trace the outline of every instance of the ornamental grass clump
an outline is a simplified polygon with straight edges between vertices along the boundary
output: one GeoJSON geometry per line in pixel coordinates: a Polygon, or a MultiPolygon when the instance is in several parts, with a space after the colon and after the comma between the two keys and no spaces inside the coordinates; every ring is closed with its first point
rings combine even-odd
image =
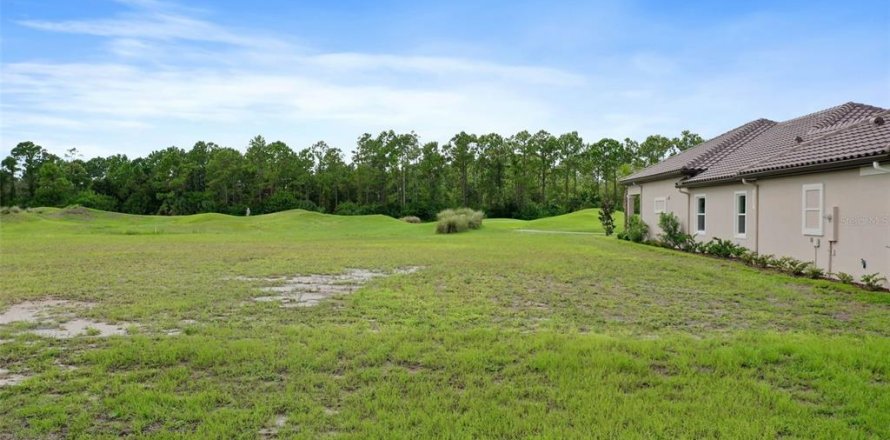
{"type": "Polygon", "coordinates": [[[461,208],[457,209],[447,209],[437,214],[437,225],[436,232],[445,234],[463,232],[472,229],[478,229],[482,226],[482,222],[484,217],[484,213],[480,211],[475,211],[468,208],[461,208]]]}

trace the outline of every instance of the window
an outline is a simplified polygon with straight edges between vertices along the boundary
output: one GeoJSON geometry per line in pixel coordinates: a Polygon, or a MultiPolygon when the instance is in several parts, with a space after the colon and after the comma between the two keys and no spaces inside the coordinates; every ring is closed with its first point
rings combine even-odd
{"type": "Polygon", "coordinates": [[[736,238],[746,238],[747,222],[747,192],[743,191],[734,192],[735,203],[734,214],[734,232],[736,238]]]}
{"type": "Polygon", "coordinates": [[[695,195],[696,217],[696,222],[697,228],[696,232],[703,234],[705,233],[706,221],[706,200],[705,195],[695,195]]]}
{"type": "Polygon", "coordinates": [[[654,213],[657,213],[655,214],[666,212],[666,200],[664,197],[654,198],[654,213]]]}
{"type": "Polygon", "coordinates": [[[819,236],[823,235],[823,184],[811,184],[803,185],[802,190],[802,233],[805,235],[815,235],[819,236]]]}

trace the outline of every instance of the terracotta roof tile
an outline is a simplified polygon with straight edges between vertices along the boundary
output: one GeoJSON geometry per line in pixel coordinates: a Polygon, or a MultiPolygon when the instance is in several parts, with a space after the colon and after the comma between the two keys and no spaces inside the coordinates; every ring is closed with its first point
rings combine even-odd
{"type": "Polygon", "coordinates": [[[651,166],[621,179],[622,182],[627,182],[650,179],[658,176],[675,173],[679,174],[700,171],[707,168],[708,164],[725,155],[724,150],[731,149],[740,142],[763,131],[776,123],[765,119],[759,119],[729,131],[651,166]]]}
{"type": "MultiPolygon", "coordinates": [[[[867,122],[881,114],[890,122],[890,116],[886,116],[887,110],[854,102],[838,106],[779,123],[763,120],[754,121],[721,136],[725,142],[682,160],[683,164],[671,163],[670,168],[678,167],[689,176],[681,185],[698,185],[740,179],[742,174],[751,176],[759,172],[783,170],[886,154],[890,143],[887,133],[889,123],[882,126],[867,122]]],[[[661,168],[673,157],[661,163],[640,172],[661,168]]]]}
{"type": "Polygon", "coordinates": [[[875,116],[862,119],[852,125],[848,125],[843,129],[831,131],[824,135],[802,143],[784,152],[752,165],[740,171],[741,175],[749,175],[779,170],[783,170],[872,157],[876,157],[890,154],[890,111],[885,111],[875,116]]]}

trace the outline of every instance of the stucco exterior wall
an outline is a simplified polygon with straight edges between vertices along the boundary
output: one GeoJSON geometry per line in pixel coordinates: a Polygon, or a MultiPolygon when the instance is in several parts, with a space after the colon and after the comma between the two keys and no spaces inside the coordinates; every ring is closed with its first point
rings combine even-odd
{"type": "Polygon", "coordinates": [[[859,169],[832,172],[763,180],[760,182],[761,194],[761,233],[760,238],[761,253],[791,256],[806,261],[814,261],[819,267],[832,272],[846,272],[858,277],[864,274],[879,272],[890,278],[890,174],[863,175],[859,169]],[[802,188],[803,184],[823,184],[824,215],[832,214],[832,207],[838,207],[838,218],[827,219],[823,217],[823,234],[811,236],[803,235],[802,208],[803,203],[802,188]],[[831,243],[832,229],[837,226],[836,243],[831,243]],[[862,259],[867,266],[862,268],[862,259]]]}
{"type": "Polygon", "coordinates": [[[737,184],[702,188],[689,188],[692,199],[691,214],[693,219],[691,223],[692,227],[686,232],[693,234],[701,241],[707,241],[713,238],[729,239],[738,244],[757,251],[756,241],[757,227],[756,223],[757,213],[755,201],[757,186],[737,184]],[[735,197],[736,192],[745,193],[747,210],[746,215],[746,231],[744,236],[737,236],[735,223],[736,201],[735,197]],[[703,196],[705,200],[705,229],[704,233],[697,231],[696,196],[703,196]]]}
{"type": "Polygon", "coordinates": [[[677,215],[686,232],[697,234],[695,196],[704,194],[706,201],[706,232],[695,235],[698,240],[707,241],[715,237],[728,239],[760,253],[794,257],[803,261],[811,261],[827,272],[847,272],[858,279],[861,275],[878,272],[890,279],[890,174],[869,173],[869,167],[796,176],[758,179],[757,185],[732,184],[688,189],[689,197],[675,187],[676,178],[639,184],[642,218],[650,226],[650,238],[655,238],[661,232],[658,226],[658,215],[654,209],[655,198],[665,197],[667,210],[677,215]],[[821,184],[823,189],[823,202],[822,235],[805,235],[803,231],[803,185],[821,184]],[[746,191],[747,216],[745,237],[738,237],[735,232],[735,192],[746,191]],[[837,207],[837,218],[828,219],[833,207],[837,207]]]}
{"type": "Polygon", "coordinates": [[[687,195],[680,192],[675,186],[677,179],[667,179],[665,180],[644,183],[639,185],[640,189],[639,193],[641,200],[640,207],[642,220],[649,226],[650,234],[651,239],[656,237],[662,232],[658,226],[659,214],[655,212],[655,198],[664,198],[667,212],[672,212],[677,215],[684,227],[687,223],[687,195]]]}

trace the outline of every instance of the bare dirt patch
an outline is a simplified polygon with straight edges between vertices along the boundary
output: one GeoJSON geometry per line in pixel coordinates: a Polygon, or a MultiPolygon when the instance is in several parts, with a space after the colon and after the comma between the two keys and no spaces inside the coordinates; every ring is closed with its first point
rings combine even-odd
{"type": "Polygon", "coordinates": [[[316,306],[322,301],[339,294],[348,294],[357,290],[373,279],[387,276],[413,273],[421,269],[421,267],[412,266],[398,269],[391,272],[387,272],[363,269],[348,269],[344,272],[339,274],[325,274],[299,275],[291,277],[271,277],[263,278],[237,277],[236,279],[246,281],[260,281],[276,285],[261,288],[260,290],[275,294],[256,297],[252,300],[259,302],[280,302],[282,307],[309,307],[316,306]]]}
{"type": "Polygon", "coordinates": [[[0,368],[0,387],[3,387],[16,385],[29,378],[30,376],[25,375],[21,374],[14,374],[3,368],[0,368]]]}
{"type": "Polygon", "coordinates": [[[30,330],[28,332],[45,337],[65,339],[82,335],[86,335],[103,337],[126,334],[125,326],[121,324],[111,324],[77,317],[75,312],[93,307],[94,303],[60,300],[41,300],[39,301],[27,301],[13,305],[0,314],[0,325],[6,325],[18,322],[37,324],[38,328],[30,330]]]}
{"type": "Polygon", "coordinates": [[[276,415],[271,421],[269,427],[258,430],[258,435],[262,438],[269,438],[276,437],[278,434],[280,429],[284,427],[288,418],[284,415],[276,415]]]}

